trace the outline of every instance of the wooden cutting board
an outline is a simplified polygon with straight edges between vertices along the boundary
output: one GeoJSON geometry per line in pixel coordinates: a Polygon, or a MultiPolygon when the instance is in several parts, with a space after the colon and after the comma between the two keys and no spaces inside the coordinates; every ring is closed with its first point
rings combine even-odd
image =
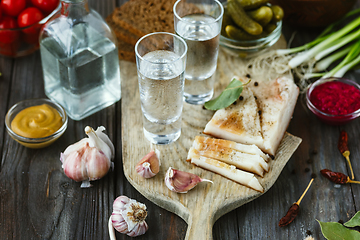
{"type": "MultiPolygon", "coordinates": [[[[178,215],[188,223],[186,238],[190,240],[207,239],[212,239],[212,228],[215,221],[223,215],[251,201],[265,193],[275,182],[284,167],[300,143],[301,139],[286,133],[276,154],[275,159],[270,161],[270,171],[262,178],[258,178],[265,191],[261,193],[238,184],[221,176],[197,167],[186,161],[187,153],[196,135],[200,135],[206,124],[210,119],[214,112],[206,110],[199,106],[184,104],[182,119],[182,134],[177,142],[167,145],[152,145],[144,136],[142,126],[142,118],[136,69],[135,63],[121,62],[122,86],[122,149],[124,174],[130,183],[144,196],[159,206],[178,215]],[[168,167],[197,174],[202,178],[213,180],[213,184],[204,182],[200,183],[186,194],[172,192],[165,186],[164,179],[168,167]],[[150,179],[144,179],[135,172],[135,165],[152,149],[158,149],[161,154],[161,163],[160,172],[154,177],[150,179]]],[[[217,96],[227,85],[233,76],[244,65],[246,61],[230,56],[220,49],[216,78],[215,95],[217,96]]],[[[280,40],[277,44],[284,44],[285,40],[280,40]]]]}

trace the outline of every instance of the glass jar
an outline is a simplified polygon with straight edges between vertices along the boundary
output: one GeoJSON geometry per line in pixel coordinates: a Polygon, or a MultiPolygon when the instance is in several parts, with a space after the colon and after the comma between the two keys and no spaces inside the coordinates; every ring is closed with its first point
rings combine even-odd
{"type": "Polygon", "coordinates": [[[63,106],[69,117],[75,120],[80,120],[120,100],[121,96],[121,85],[118,52],[115,38],[110,28],[99,14],[93,10],[89,9],[87,0],[61,0],[61,9],[44,27],[40,35],[40,49],[44,80],[45,93],[49,98],[63,106]]]}

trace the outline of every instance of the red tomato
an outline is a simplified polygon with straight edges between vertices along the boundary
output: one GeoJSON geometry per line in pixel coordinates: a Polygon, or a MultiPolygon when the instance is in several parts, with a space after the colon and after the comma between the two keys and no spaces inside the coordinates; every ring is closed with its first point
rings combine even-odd
{"type": "MultiPolygon", "coordinates": [[[[31,7],[27,8],[20,13],[17,20],[18,22],[18,26],[22,28],[22,27],[26,27],[38,22],[44,18],[43,13],[38,9],[34,7],[31,7]]],[[[31,34],[32,33],[36,33],[38,27],[35,26],[30,28],[22,30],[25,33],[31,34]]]]}
{"type": "Polygon", "coordinates": [[[5,43],[11,43],[15,41],[19,36],[19,31],[17,30],[7,30],[10,29],[16,28],[18,27],[15,19],[9,16],[3,16],[0,20],[0,42],[5,43]]]}
{"type": "Polygon", "coordinates": [[[31,2],[34,6],[38,8],[44,12],[48,14],[54,10],[59,4],[59,0],[31,0],[31,2]]]}
{"type": "Polygon", "coordinates": [[[1,0],[1,2],[0,6],[4,14],[6,14],[10,16],[14,16],[14,17],[18,16],[21,11],[26,8],[26,0],[1,0]]]}

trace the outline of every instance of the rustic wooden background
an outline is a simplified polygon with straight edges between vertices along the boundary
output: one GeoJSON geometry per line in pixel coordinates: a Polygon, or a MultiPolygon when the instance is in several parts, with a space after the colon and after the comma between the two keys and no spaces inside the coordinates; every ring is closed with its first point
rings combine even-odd
{"type": "MultiPolygon", "coordinates": [[[[37,150],[25,148],[10,138],[5,129],[4,117],[8,109],[14,104],[24,99],[44,97],[42,73],[39,50],[29,56],[15,59],[0,57],[0,100],[0,111],[1,115],[0,140],[1,159],[0,172],[0,239],[109,239],[107,222],[112,210],[112,203],[117,196],[126,195],[146,204],[149,211],[148,219],[149,231],[136,239],[170,239],[184,239],[187,227],[186,223],[179,217],[159,207],[148,200],[135,190],[125,178],[122,166],[121,101],[79,122],[70,120],[67,131],[56,143],[47,148],[37,150]],[[115,170],[99,181],[95,181],[91,189],[79,189],[80,184],[68,179],[62,172],[59,154],[69,145],[84,137],[84,127],[88,125],[93,126],[104,125],[116,147],[115,170]]],[[[360,180],[360,150],[359,145],[360,119],[344,126],[330,126],[322,123],[305,108],[303,96],[298,101],[288,132],[303,139],[303,141],[271,189],[264,195],[251,202],[228,213],[216,221],[213,230],[213,238],[218,240],[239,239],[303,239],[310,234],[316,239],[323,239],[316,219],[323,221],[347,221],[360,209],[360,185],[347,185],[338,187],[319,175],[319,169],[328,168],[349,174],[346,163],[336,147],[340,130],[345,129],[349,135],[349,147],[356,178],[360,180]],[[313,174],[317,176],[312,187],[301,204],[300,214],[292,224],[284,228],[278,228],[277,223],[286,212],[289,206],[298,199],[313,174]]],[[[319,29],[297,29],[285,24],[283,32],[287,40],[296,32],[291,46],[301,45],[311,40],[319,33],[319,29]]],[[[105,0],[101,1],[89,0],[90,5],[104,17],[111,13],[114,8],[121,5],[125,1],[105,0]]],[[[347,77],[360,82],[360,70],[347,73],[347,77]]],[[[127,235],[117,234],[117,239],[130,239],[127,235]]],[[[360,7],[358,0],[356,7],[360,7]]]]}

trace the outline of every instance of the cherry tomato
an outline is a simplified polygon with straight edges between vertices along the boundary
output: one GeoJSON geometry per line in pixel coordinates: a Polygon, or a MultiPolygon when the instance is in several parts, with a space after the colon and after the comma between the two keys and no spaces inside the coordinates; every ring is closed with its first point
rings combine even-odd
{"type": "Polygon", "coordinates": [[[59,4],[59,0],[31,0],[31,2],[34,6],[38,8],[44,12],[48,14],[52,12],[59,4]]]}
{"type": "MultiPolygon", "coordinates": [[[[43,19],[44,17],[43,13],[38,9],[34,7],[30,7],[28,8],[27,8],[20,13],[17,20],[18,22],[18,26],[22,28],[22,27],[26,27],[36,23],[43,19]]],[[[30,28],[22,30],[25,33],[31,34],[32,33],[37,33],[37,31],[39,28],[39,26],[35,26],[30,28]]]]}
{"type": "Polygon", "coordinates": [[[0,6],[4,14],[6,14],[10,16],[14,16],[15,17],[19,15],[21,11],[25,9],[26,5],[26,0],[1,0],[1,2],[0,6]]]}
{"type": "Polygon", "coordinates": [[[13,29],[18,27],[16,22],[15,18],[8,16],[3,16],[0,20],[0,42],[5,43],[11,43],[18,39],[19,35],[19,31],[17,30],[10,30],[8,29],[13,29]]]}
{"type": "Polygon", "coordinates": [[[0,20],[2,16],[2,11],[0,7],[0,20]]]}

